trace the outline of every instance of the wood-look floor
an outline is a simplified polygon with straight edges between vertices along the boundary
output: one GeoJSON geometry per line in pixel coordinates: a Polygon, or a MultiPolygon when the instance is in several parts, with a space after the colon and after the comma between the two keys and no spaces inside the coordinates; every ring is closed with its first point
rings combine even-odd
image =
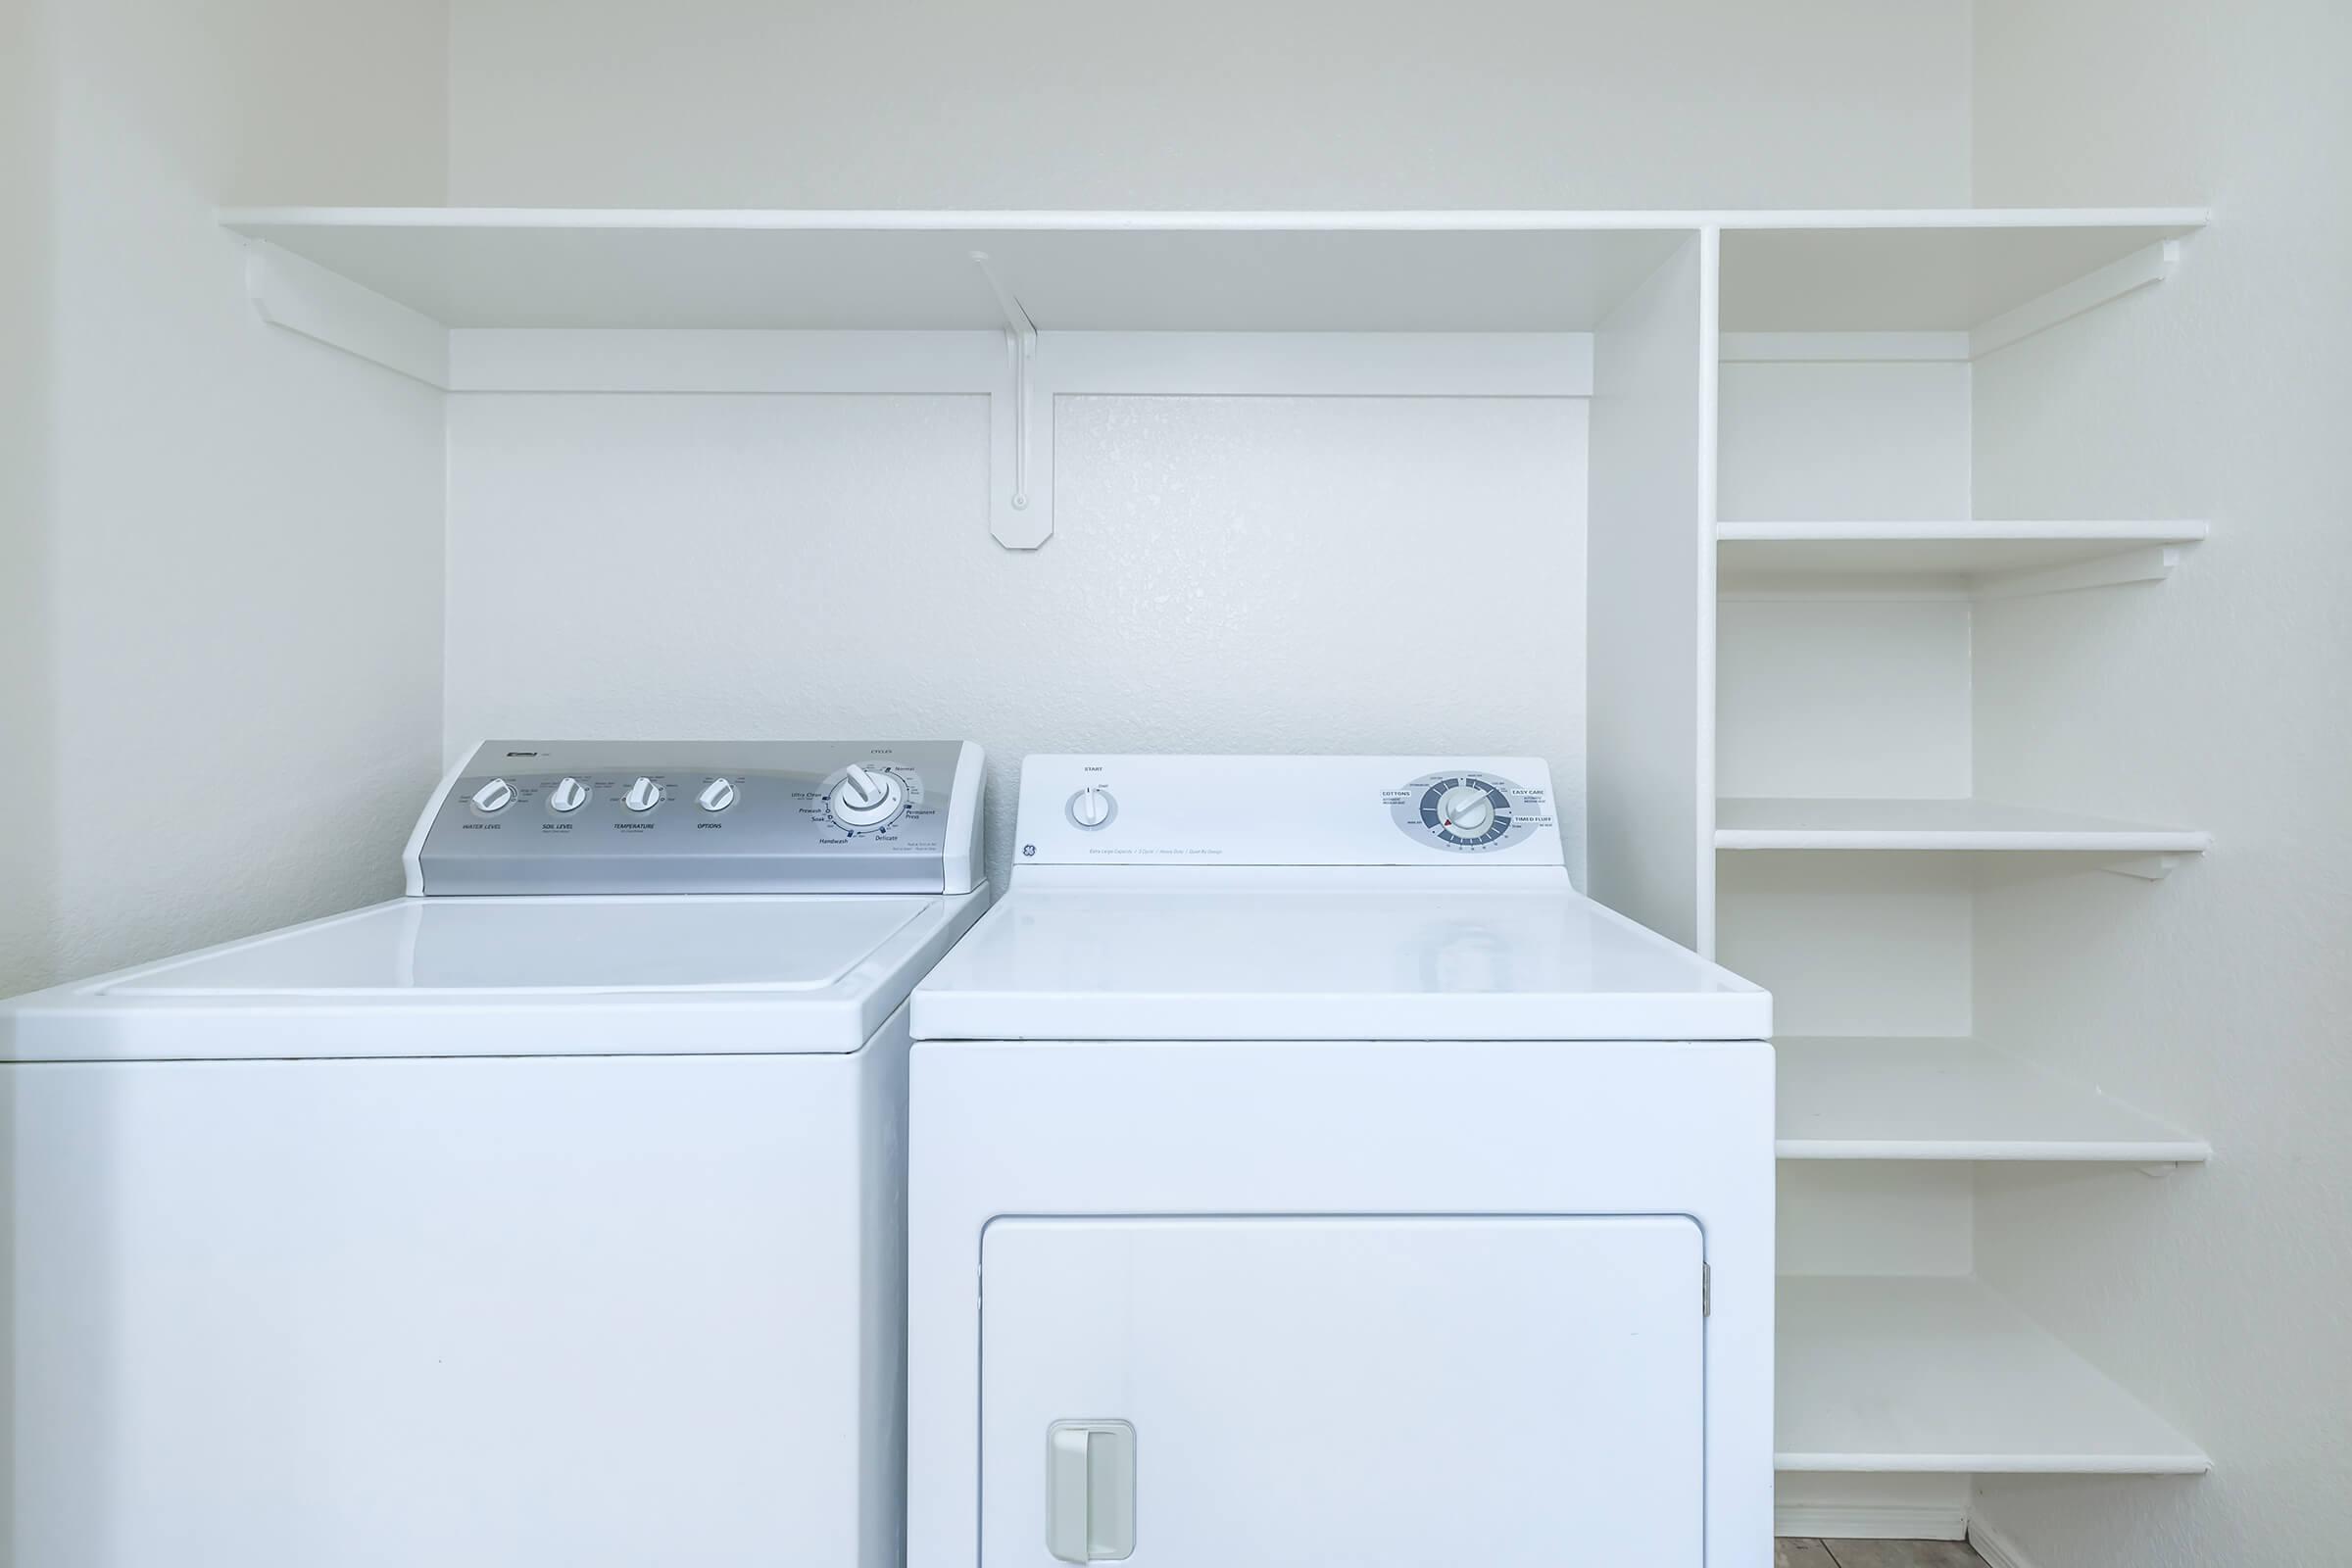
{"type": "Polygon", "coordinates": [[[1936,1541],[1825,1540],[1784,1538],[1776,1543],[1775,1568],[1985,1568],[1983,1558],[1964,1543],[1936,1541]]]}

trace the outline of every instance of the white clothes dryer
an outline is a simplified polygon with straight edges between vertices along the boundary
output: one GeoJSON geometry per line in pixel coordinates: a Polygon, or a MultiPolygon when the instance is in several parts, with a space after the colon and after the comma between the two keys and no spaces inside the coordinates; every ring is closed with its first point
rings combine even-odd
{"type": "Polygon", "coordinates": [[[981,752],[969,744],[489,742],[471,752],[427,805],[406,857],[410,897],[0,1004],[0,1082],[13,1145],[4,1170],[14,1241],[15,1430],[5,1559],[19,1568],[622,1565],[896,1565],[903,1536],[903,1224],[907,992],[980,913],[981,752]]]}
{"type": "Polygon", "coordinates": [[[1140,1567],[1555,1568],[1564,1562],[1759,1568],[1771,1560],[1774,1164],[1770,998],[1756,987],[1577,894],[1567,877],[1547,768],[1535,759],[1032,757],[1024,764],[1009,891],[914,992],[910,1201],[910,1565],[919,1568],[1125,1561],[1140,1567]]]}

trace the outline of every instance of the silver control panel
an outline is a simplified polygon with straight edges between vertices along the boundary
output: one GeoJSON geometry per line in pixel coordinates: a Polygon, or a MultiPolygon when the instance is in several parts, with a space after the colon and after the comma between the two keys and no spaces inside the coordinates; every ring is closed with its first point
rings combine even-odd
{"type": "Polygon", "coordinates": [[[479,744],[436,793],[412,837],[406,861],[411,895],[774,893],[965,893],[979,886],[982,756],[971,742],[669,742],[492,741],[479,744]]]}

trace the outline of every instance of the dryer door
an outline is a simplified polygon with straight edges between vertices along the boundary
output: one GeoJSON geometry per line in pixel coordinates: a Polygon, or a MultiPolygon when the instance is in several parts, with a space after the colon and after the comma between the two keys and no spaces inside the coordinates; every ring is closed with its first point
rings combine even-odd
{"type": "Polygon", "coordinates": [[[988,1227],[983,1246],[982,1533],[986,1568],[1122,1559],[1143,1568],[1284,1568],[1325,1562],[1358,1568],[1636,1562],[1657,1568],[1701,1564],[1704,1338],[1701,1232],[1685,1216],[1539,1217],[1004,1218],[988,1227]]]}

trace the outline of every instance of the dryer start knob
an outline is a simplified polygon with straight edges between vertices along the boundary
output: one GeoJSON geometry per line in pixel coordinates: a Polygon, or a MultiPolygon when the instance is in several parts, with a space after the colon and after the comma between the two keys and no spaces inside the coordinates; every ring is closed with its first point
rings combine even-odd
{"type": "Polygon", "coordinates": [[[1089,786],[1074,795],[1068,805],[1069,816],[1079,827],[1091,829],[1100,828],[1108,821],[1113,811],[1113,801],[1106,791],[1095,786],[1089,786]]]}
{"type": "Polygon", "coordinates": [[[1442,800],[1439,808],[1445,829],[1455,836],[1470,837],[1484,833],[1494,821],[1494,804],[1485,790],[1473,785],[1463,785],[1447,791],[1442,800]]]}

